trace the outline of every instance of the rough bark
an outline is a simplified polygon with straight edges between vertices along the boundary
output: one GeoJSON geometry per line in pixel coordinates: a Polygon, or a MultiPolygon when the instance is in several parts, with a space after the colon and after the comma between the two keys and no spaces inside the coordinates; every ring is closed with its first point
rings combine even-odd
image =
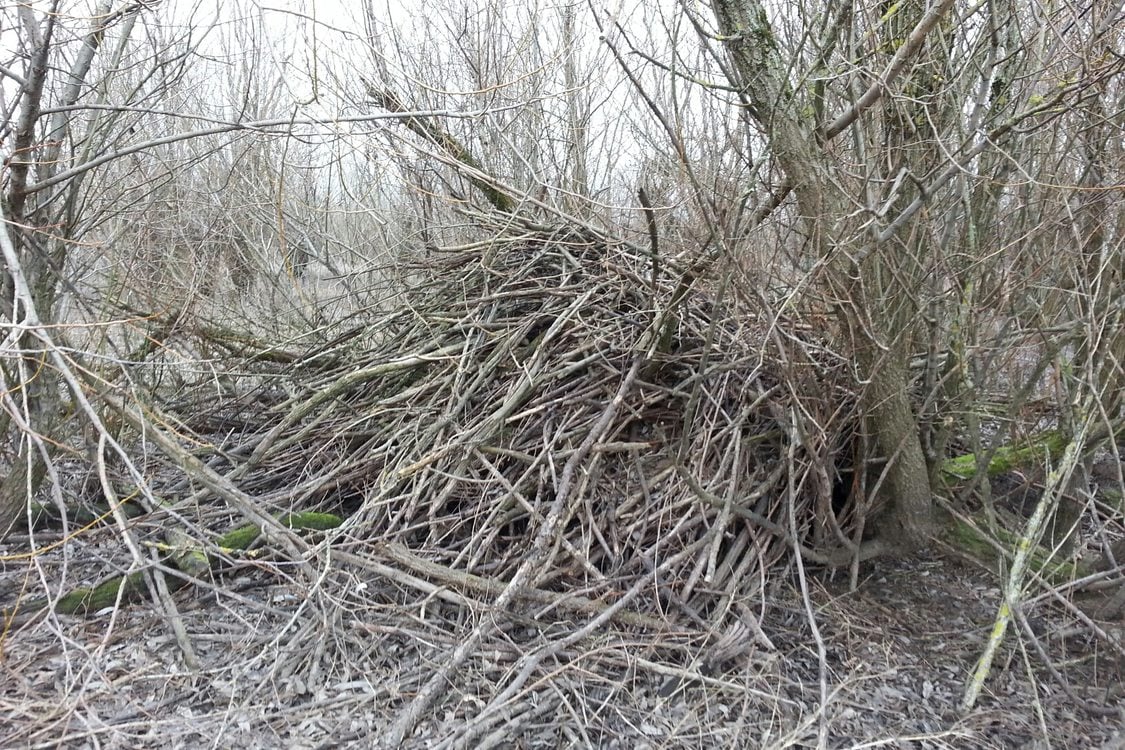
{"type": "Polygon", "coordinates": [[[881,455],[889,458],[880,496],[890,499],[891,512],[887,520],[879,525],[880,534],[890,542],[905,549],[925,544],[935,529],[929,471],[921,445],[919,425],[909,398],[909,378],[907,368],[902,358],[893,355],[867,362],[861,357],[861,367],[871,375],[864,390],[865,411],[881,455]]]}
{"type": "MultiPolygon", "coordinates": [[[[875,278],[881,249],[877,240],[848,222],[855,205],[844,192],[849,181],[845,170],[836,166],[818,138],[810,91],[796,90],[789,84],[789,61],[783,60],[763,5],[757,0],[713,0],[713,8],[749,112],[766,132],[772,155],[792,185],[812,252],[829,258],[827,280],[841,303],[836,308],[864,381],[864,407],[877,447],[889,460],[883,484],[885,497],[891,499],[892,521],[883,528],[887,540],[903,548],[917,548],[929,539],[933,526],[932,494],[916,416],[909,399],[908,357],[909,337],[903,335],[901,316],[883,308],[881,301],[894,296],[886,289],[857,282],[875,278]]],[[[900,54],[922,48],[912,33],[900,54]]]]}

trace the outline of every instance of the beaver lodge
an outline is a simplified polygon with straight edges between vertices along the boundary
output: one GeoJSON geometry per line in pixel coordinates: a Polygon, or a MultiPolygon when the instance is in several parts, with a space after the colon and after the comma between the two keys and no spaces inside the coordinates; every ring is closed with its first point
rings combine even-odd
{"type": "MultiPolygon", "coordinates": [[[[692,283],[694,269],[654,263],[651,251],[590,229],[476,215],[481,238],[397,269],[401,289],[391,305],[362,312],[305,347],[250,348],[232,330],[207,329],[212,345],[244,348],[223,398],[120,407],[123,424],[167,424],[170,437],[132,432],[130,451],[109,464],[121,509],[138,514],[129,532],[150,567],[137,571],[111,530],[86,532],[71,559],[93,583],[21,605],[12,622],[30,622],[44,608],[91,617],[129,601],[156,597],[152,608],[128,608],[113,616],[128,630],[153,617],[176,624],[167,637],[149,642],[139,683],[151,682],[174,648],[203,674],[222,675],[217,694],[204,697],[186,676],[137,707],[119,707],[118,720],[148,716],[167,701],[185,700],[210,721],[232,705],[231,722],[249,727],[256,711],[300,712],[327,705],[330,720],[300,730],[300,737],[383,735],[392,743],[446,736],[465,748],[519,730],[542,746],[679,732],[681,736],[783,744],[816,735],[825,720],[806,709],[852,658],[908,674],[918,659],[939,658],[957,631],[963,662],[926,691],[956,692],[992,617],[982,572],[939,556],[929,582],[890,557],[864,566],[880,507],[855,488],[878,480],[878,455],[861,474],[854,461],[862,455],[853,373],[815,329],[787,318],[762,298],[692,283]],[[875,635],[892,636],[895,628],[922,630],[920,651],[901,662],[872,650],[875,635]],[[810,589],[820,607],[833,606],[826,633],[810,615],[810,589]],[[948,606],[963,588],[978,599],[948,606]]],[[[831,721],[861,737],[872,730],[847,704],[871,700],[904,707],[913,700],[900,684],[872,698],[858,681],[833,688],[849,695],[831,721]]],[[[988,747],[989,732],[974,718],[941,730],[973,747],[988,747]]],[[[923,711],[900,731],[933,732],[936,720],[923,711]]]]}

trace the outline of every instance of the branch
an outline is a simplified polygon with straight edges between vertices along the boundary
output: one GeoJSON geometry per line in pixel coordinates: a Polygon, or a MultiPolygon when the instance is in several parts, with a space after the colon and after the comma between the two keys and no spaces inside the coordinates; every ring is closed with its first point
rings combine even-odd
{"type": "MultiPolygon", "coordinates": [[[[144,141],[100,156],[27,187],[24,192],[30,194],[46,189],[119,158],[160,146],[212,135],[241,131],[250,131],[275,135],[285,135],[294,126],[323,126],[337,131],[340,124],[403,119],[413,117],[436,117],[473,118],[496,112],[515,108],[522,105],[514,104],[508,106],[470,112],[459,113],[446,110],[440,110],[369,114],[334,118],[278,118],[245,122],[219,122],[216,126],[144,141]],[[275,128],[286,128],[274,133],[269,132],[275,128]]],[[[141,108],[106,105],[82,105],[83,109],[101,109],[113,111],[129,111],[150,112],[141,108]]]]}
{"type": "MultiPolygon", "coordinates": [[[[378,106],[392,113],[407,115],[402,118],[407,128],[421,137],[432,142],[459,162],[482,174],[488,173],[467,147],[431,118],[424,119],[419,115],[409,113],[395,94],[387,90],[378,91],[369,85],[368,92],[378,106]]],[[[493,184],[470,174],[469,179],[472,185],[480,191],[494,208],[505,213],[514,213],[515,203],[511,197],[500,190],[493,184]]]]}
{"type": "Polygon", "coordinates": [[[959,159],[953,161],[930,182],[923,186],[919,186],[919,193],[909,205],[888,225],[876,234],[876,244],[888,241],[928,202],[930,196],[956,176],[966,171],[971,161],[1006,135],[1023,121],[1042,113],[1061,114],[1060,104],[1073,91],[1086,88],[1083,82],[1059,91],[1050,101],[1040,103],[1012,117],[1003,124],[985,134],[959,159]]]}
{"type": "Polygon", "coordinates": [[[919,22],[896,52],[885,71],[856,101],[849,109],[837,117],[824,131],[824,139],[831,139],[855,122],[862,113],[880,100],[893,82],[906,68],[914,54],[921,46],[928,34],[954,4],[954,0],[943,0],[940,4],[931,9],[919,22]]]}
{"type": "Polygon", "coordinates": [[[966,687],[959,708],[964,715],[974,708],[1011,620],[1013,611],[1019,607],[1024,589],[1029,560],[1058,504],[1074,470],[1084,452],[1091,427],[1092,397],[1081,408],[1081,426],[1066,450],[1058,468],[1049,473],[1044,494],[1027,524],[1016,548],[1016,554],[1010,568],[990,637],[966,687]]]}
{"type": "MultiPolygon", "coordinates": [[[[82,46],[75,60],[67,74],[67,81],[62,97],[63,102],[68,105],[76,103],[82,93],[82,89],[96,53],[104,39],[106,30],[110,24],[122,16],[121,12],[111,13],[112,0],[103,0],[93,12],[93,21],[89,30],[83,39],[82,46]]],[[[70,120],[68,113],[57,109],[53,115],[49,134],[46,139],[46,147],[39,163],[52,171],[58,163],[58,159],[70,120]]]]}
{"type": "Polygon", "coordinates": [[[45,31],[40,36],[33,11],[26,5],[20,7],[20,16],[34,48],[30,64],[30,73],[20,93],[21,102],[21,112],[14,140],[10,165],[9,212],[13,219],[22,217],[27,195],[32,191],[27,188],[28,174],[33,161],[29,156],[34,146],[35,126],[39,117],[44,87],[48,73],[48,62],[51,40],[58,12],[59,0],[55,0],[47,16],[45,31]]]}

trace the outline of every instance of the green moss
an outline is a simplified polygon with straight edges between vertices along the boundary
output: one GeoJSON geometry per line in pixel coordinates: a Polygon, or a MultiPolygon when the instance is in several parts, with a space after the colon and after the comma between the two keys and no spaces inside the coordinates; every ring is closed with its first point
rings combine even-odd
{"type": "Polygon", "coordinates": [[[757,17],[752,24],[749,30],[752,36],[762,49],[771,51],[776,49],[776,43],[769,20],[764,8],[760,8],[757,17]]]}
{"type": "Polygon", "coordinates": [[[943,535],[944,541],[966,555],[982,562],[995,561],[996,551],[985,539],[979,531],[960,519],[951,519],[945,527],[943,535]]]}
{"type": "Polygon", "coordinates": [[[209,572],[211,568],[211,563],[207,554],[201,549],[193,548],[179,552],[173,556],[173,560],[177,568],[187,574],[199,578],[204,578],[209,572]]]}
{"type": "Polygon", "coordinates": [[[230,550],[244,550],[249,548],[261,533],[260,528],[254,524],[248,524],[236,528],[223,535],[217,540],[217,544],[220,548],[230,550]]]}
{"type": "Polygon", "coordinates": [[[279,520],[286,528],[295,529],[327,530],[339,527],[342,523],[342,519],[333,513],[308,512],[294,513],[283,515],[279,520]]]}
{"type": "MultiPolygon", "coordinates": [[[[1051,431],[1042,434],[1031,440],[1012,446],[1003,446],[998,448],[986,467],[987,476],[994,477],[1011,471],[1016,468],[1024,467],[1038,463],[1046,457],[1056,459],[1062,455],[1067,443],[1061,432],[1051,431]]],[[[975,454],[967,454],[945,460],[942,465],[942,470],[948,479],[955,480],[972,479],[977,473],[977,458],[975,454]]]]}
{"type": "MultiPolygon", "coordinates": [[[[117,576],[106,581],[93,588],[78,588],[60,598],[53,609],[60,614],[86,615],[116,604],[120,595],[121,602],[130,603],[146,598],[148,593],[142,573],[138,572],[127,576],[117,576]]],[[[285,514],[278,519],[286,528],[295,529],[326,530],[340,526],[343,520],[335,514],[309,512],[285,514]]],[[[203,550],[189,549],[185,551],[177,551],[167,562],[196,577],[204,576],[210,568],[209,560],[203,550]]],[[[247,550],[262,532],[256,524],[246,524],[230,531],[219,538],[218,545],[227,550],[247,550]]],[[[177,577],[169,577],[168,582],[170,589],[177,589],[188,583],[177,577]]],[[[38,609],[42,604],[38,602],[25,602],[22,606],[26,609],[38,609]]]]}
{"type": "MultiPolygon", "coordinates": [[[[278,519],[281,524],[288,528],[295,530],[326,530],[338,527],[342,524],[342,519],[334,514],[307,511],[303,512],[285,514],[278,519]]],[[[246,550],[251,546],[261,533],[260,527],[254,524],[247,524],[228,532],[219,538],[217,543],[220,548],[231,550],[246,550]]]]}
{"type": "MultiPolygon", "coordinates": [[[[1003,547],[1006,552],[1002,555],[980,529],[986,525],[983,518],[978,517],[976,527],[959,519],[948,519],[944,527],[943,541],[1000,575],[1004,572],[1001,562],[1010,560],[1016,549],[1022,542],[1021,534],[1001,527],[995,530],[994,541],[1003,547]]],[[[1044,547],[1036,546],[1030,550],[1029,568],[1053,583],[1061,583],[1084,576],[1086,572],[1080,564],[1053,556],[1044,547]]]]}
{"type": "Polygon", "coordinates": [[[56,603],[54,608],[57,613],[84,615],[115,605],[118,600],[119,590],[124,586],[120,598],[123,603],[133,602],[145,598],[148,592],[141,571],[127,576],[118,576],[110,579],[93,588],[79,588],[60,598],[56,603]]]}

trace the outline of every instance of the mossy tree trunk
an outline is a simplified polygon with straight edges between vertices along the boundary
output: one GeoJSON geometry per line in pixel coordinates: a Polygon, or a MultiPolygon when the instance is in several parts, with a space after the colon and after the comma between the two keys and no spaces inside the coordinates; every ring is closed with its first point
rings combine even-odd
{"type": "MultiPolygon", "coordinates": [[[[902,302],[913,298],[918,262],[910,258],[894,260],[889,242],[867,231],[856,218],[854,191],[861,196],[867,188],[849,176],[848,165],[835,163],[826,146],[826,133],[816,121],[820,108],[814,85],[790,85],[791,66],[779,48],[764,5],[757,0],[713,0],[712,5],[748,111],[765,133],[771,153],[794,192],[811,253],[827,267],[826,286],[834,300],[844,349],[853,352],[864,387],[864,410],[878,450],[889,459],[882,485],[892,503],[890,522],[881,528],[886,540],[902,548],[915,548],[929,540],[934,524],[931,487],[917,419],[909,398],[909,359],[914,311],[902,302]]],[[[953,3],[946,1],[935,12],[930,28],[953,3]]],[[[922,44],[912,43],[911,49],[922,50],[922,44]]]]}

